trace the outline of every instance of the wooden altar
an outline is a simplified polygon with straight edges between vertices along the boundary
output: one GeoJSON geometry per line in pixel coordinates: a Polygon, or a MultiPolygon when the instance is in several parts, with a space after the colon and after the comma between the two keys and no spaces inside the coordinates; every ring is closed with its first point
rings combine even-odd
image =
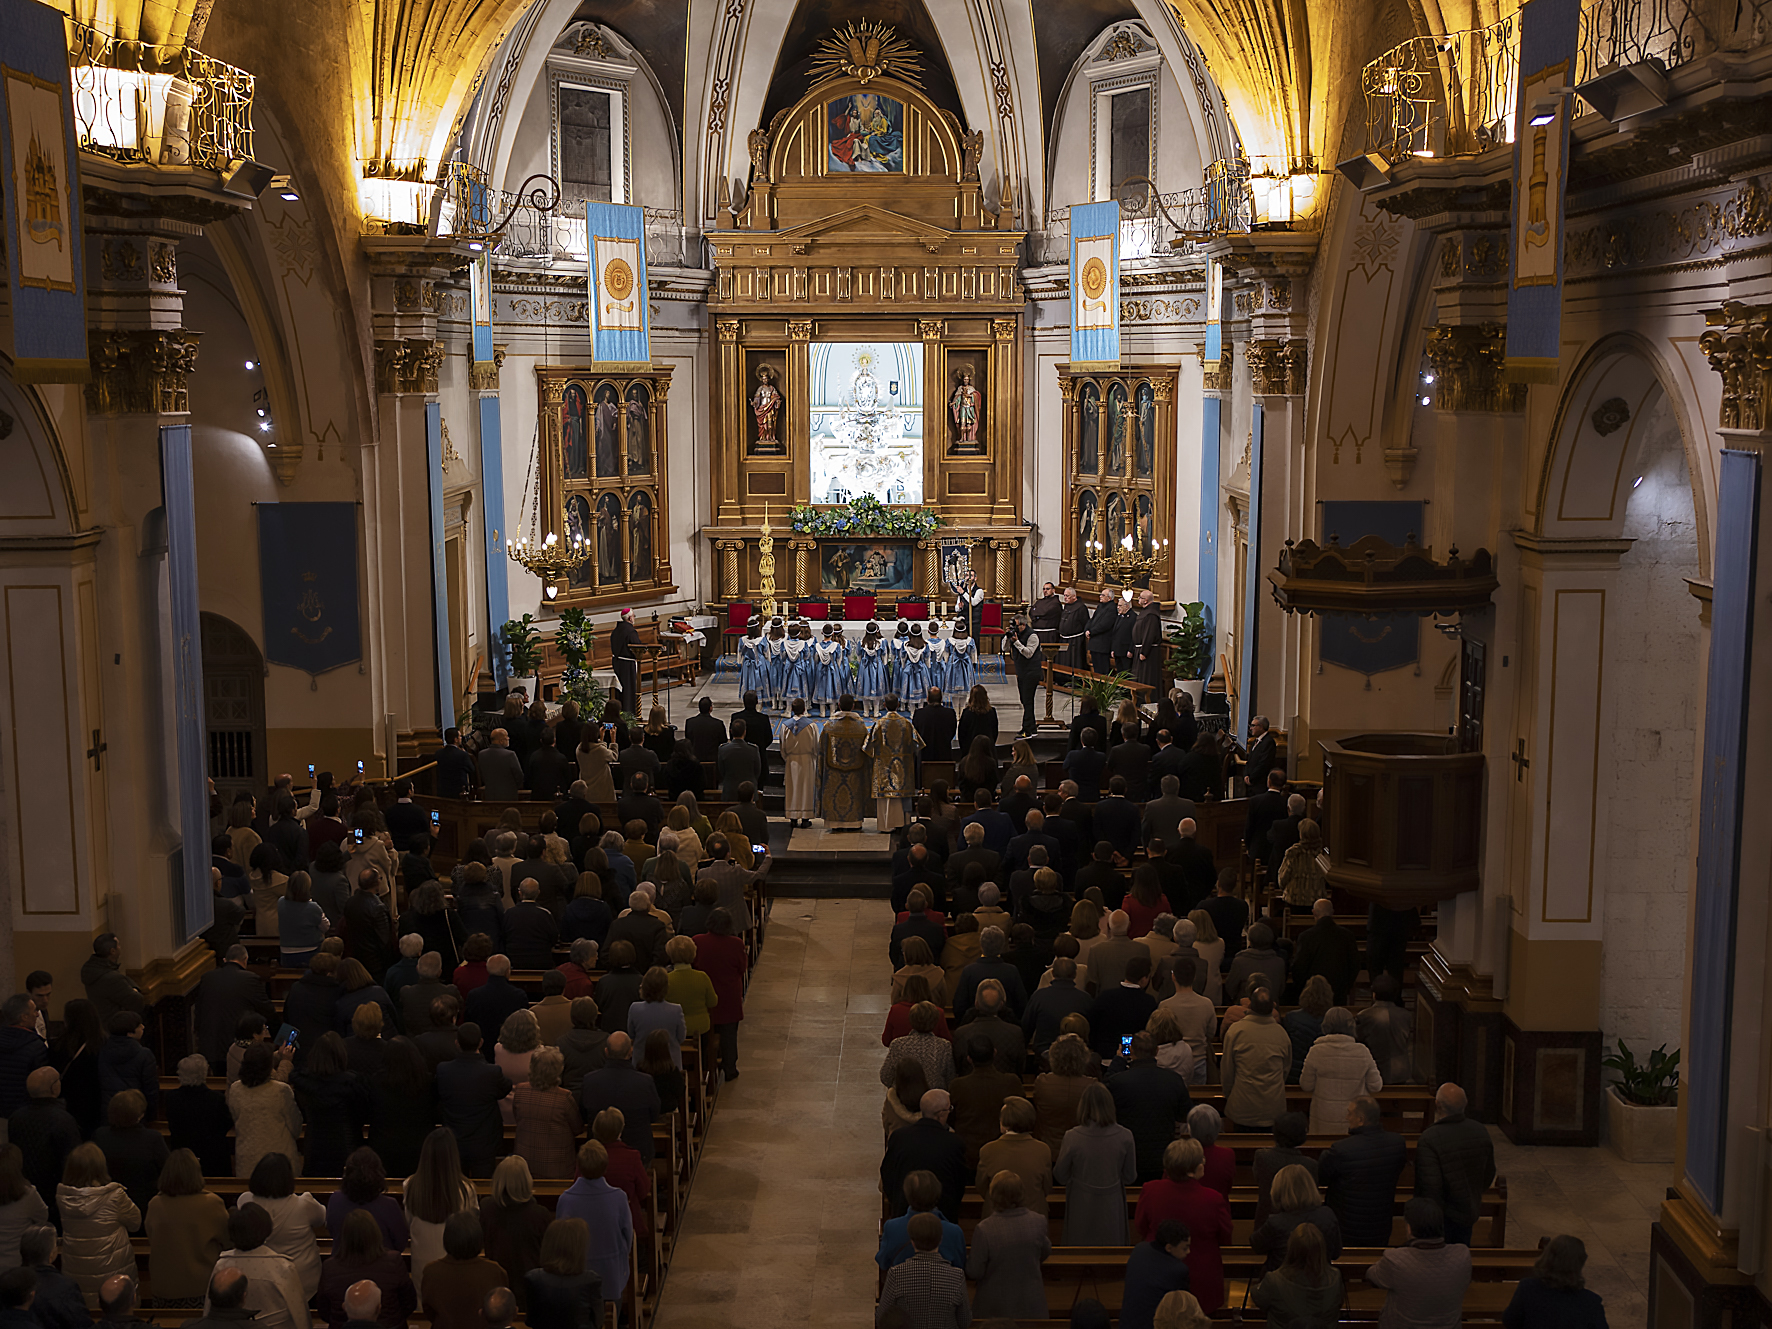
{"type": "Polygon", "coordinates": [[[980,583],[1001,596],[1014,596],[1026,527],[1022,520],[1021,233],[982,196],[978,167],[983,140],[911,84],[887,75],[836,75],[751,135],[752,173],[728,228],[711,233],[717,279],[708,304],[716,351],[710,373],[713,522],[702,532],[715,546],[721,593],[731,599],[756,593],[756,539],[767,509],[776,542],[778,595],[817,595],[823,580],[817,541],[790,531],[790,508],[828,497],[812,492],[811,379],[815,349],[825,343],[877,343],[920,347],[922,504],[946,520],[934,544],[917,546],[911,591],[880,591],[883,600],[907,594],[942,599],[942,544],[967,540],[980,583]]]}

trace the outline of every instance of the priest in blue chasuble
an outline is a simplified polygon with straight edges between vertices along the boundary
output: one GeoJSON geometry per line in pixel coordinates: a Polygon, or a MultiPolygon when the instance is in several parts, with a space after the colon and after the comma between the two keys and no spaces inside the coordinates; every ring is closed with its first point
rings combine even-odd
{"type": "Polygon", "coordinates": [[[916,758],[922,743],[910,721],[898,712],[899,700],[896,694],[889,694],[884,701],[885,714],[877,721],[867,740],[866,750],[873,761],[873,790],[876,800],[877,830],[885,833],[907,824],[910,801],[917,792],[916,758]]]}
{"type": "Polygon", "coordinates": [[[829,830],[860,830],[869,793],[867,744],[869,737],[867,726],[855,709],[854,697],[844,693],[839,699],[837,712],[825,724],[819,738],[819,812],[829,830]]]}

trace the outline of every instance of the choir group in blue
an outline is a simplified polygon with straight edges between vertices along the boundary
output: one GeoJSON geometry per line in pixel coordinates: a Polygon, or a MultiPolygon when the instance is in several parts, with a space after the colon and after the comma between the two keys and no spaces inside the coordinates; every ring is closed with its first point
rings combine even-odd
{"type": "Polygon", "coordinates": [[[893,635],[884,634],[878,622],[870,622],[858,640],[850,641],[839,623],[823,622],[816,633],[810,620],[788,620],[772,618],[766,634],[761,620],[754,621],[739,645],[739,684],[741,692],[755,692],[762,706],[784,713],[796,699],[804,700],[810,714],[830,716],[844,693],[854,697],[858,711],[875,717],[887,695],[895,694],[910,704],[920,701],[931,687],[940,688],[948,705],[966,697],[978,680],[980,659],[977,642],[964,618],[957,619],[945,632],[942,623],[899,621],[893,635]]]}

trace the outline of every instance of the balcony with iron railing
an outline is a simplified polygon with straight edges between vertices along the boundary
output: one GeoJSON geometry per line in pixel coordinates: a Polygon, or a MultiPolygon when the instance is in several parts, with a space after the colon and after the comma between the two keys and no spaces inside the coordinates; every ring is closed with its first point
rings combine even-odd
{"type": "Polygon", "coordinates": [[[67,18],[73,108],[82,150],[125,165],[167,169],[224,171],[252,157],[254,76],[187,46],[158,45],[121,39],[67,18]]]}
{"type": "MultiPolygon", "coordinates": [[[[1362,74],[1366,109],[1366,150],[1396,162],[1406,157],[1471,156],[1511,141],[1519,75],[1520,19],[1518,13],[1485,28],[1408,39],[1367,64],[1362,74]]],[[[1573,86],[1578,89],[1617,70],[1644,65],[1661,76],[1716,52],[1751,50],[1772,41],[1772,0],[1587,0],[1581,12],[1573,86]]]]}
{"type": "MultiPolygon", "coordinates": [[[[549,264],[565,262],[587,263],[589,246],[585,199],[554,199],[558,206],[545,208],[545,191],[513,192],[489,187],[482,170],[454,161],[445,173],[436,229],[439,237],[491,244],[496,257],[549,264]]],[[[688,233],[679,210],[645,207],[643,211],[647,263],[656,266],[699,266],[699,255],[689,255],[688,233]]]]}

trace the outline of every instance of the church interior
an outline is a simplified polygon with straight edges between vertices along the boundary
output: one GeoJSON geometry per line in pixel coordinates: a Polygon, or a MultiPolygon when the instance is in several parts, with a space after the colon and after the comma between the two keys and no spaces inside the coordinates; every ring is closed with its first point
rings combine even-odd
{"type": "MultiPolygon", "coordinates": [[[[280,1217],[270,1246],[321,1281],[285,1307],[254,1264],[245,1303],[272,1329],[379,1320],[387,1328],[849,1324],[1409,1323],[1396,1255],[1468,1251],[1446,1323],[1528,1325],[1772,1326],[1772,818],[1772,640],[1763,456],[1772,425],[1772,0],[0,0],[0,641],[0,1002],[0,1097],[61,1263],[0,1246],[0,1315],[39,1322],[59,1277],[92,1313],[177,1327],[240,1301],[220,1270],[251,1253],[247,1098],[288,1080],[295,1189],[325,1204],[389,1125],[388,1077],[412,1055],[438,1141],[374,1161],[396,1198],[447,1152],[504,1282],[467,1300],[348,1303],[343,1227],[280,1217]],[[64,1100],[82,1140],[130,1129],[187,1141],[231,1217],[174,1297],[150,1206],[191,1192],[113,1157],[141,1212],[107,1267],[74,1250],[71,1190],[96,1183],[38,1120],[64,1100]],[[1354,1219],[1338,1140],[1396,1140],[1377,1237],[1354,1219]],[[494,1251],[495,1212],[530,1176],[549,1239],[494,1251]],[[662,1092],[650,1111],[599,1094],[617,1070],[662,1092]],[[514,1095],[473,1118],[463,1060],[514,1095]],[[589,1271],[601,1292],[568,1306],[536,1288],[589,1271]],[[1291,1036],[1259,1092],[1252,1032],[1291,1036]],[[573,1139],[536,1144],[544,1094],[573,1139]],[[598,1208],[621,1157],[630,1207],[598,1208]],[[1331,1052],[1371,1068],[1330,1089],[1331,1052]]],[[[387,1277],[446,1258],[441,1209],[387,1277]]]]}

